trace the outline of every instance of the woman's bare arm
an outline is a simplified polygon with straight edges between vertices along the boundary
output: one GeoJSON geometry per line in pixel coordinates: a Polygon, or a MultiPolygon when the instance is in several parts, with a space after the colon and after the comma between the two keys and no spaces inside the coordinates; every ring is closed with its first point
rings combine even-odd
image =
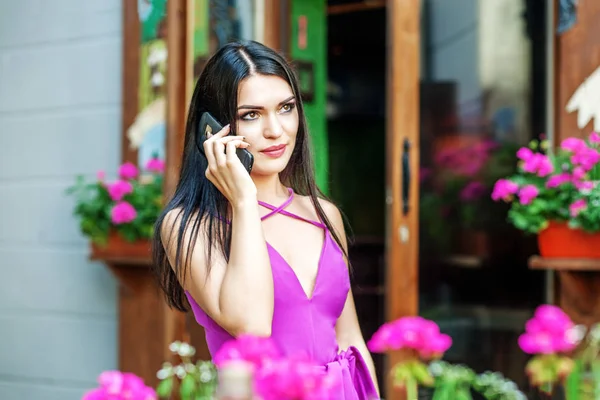
{"type": "MultiPolygon", "coordinates": [[[[208,165],[206,176],[227,199],[232,210],[232,237],[228,264],[222,253],[214,244],[209,243],[205,220],[201,221],[191,260],[186,260],[187,246],[182,246],[182,262],[187,263],[186,276],[181,276],[183,269],[174,264],[177,247],[176,233],[180,224],[176,210],[171,211],[164,222],[161,236],[171,264],[175,268],[180,280],[196,301],[214,321],[234,336],[246,333],[262,336],[270,336],[271,332],[274,304],[274,294],[272,273],[257,202],[257,190],[250,176],[236,155],[236,148],[247,148],[248,144],[240,136],[228,136],[229,124],[222,130],[205,141],[203,146],[208,165]],[[213,245],[211,260],[207,260],[206,246],[213,245]]],[[[183,243],[188,245],[190,232],[186,232],[183,243]]]]}
{"type": "MultiPolygon", "coordinates": [[[[207,236],[205,223],[201,224],[193,252],[186,269],[185,283],[184,287],[209,316],[222,327],[234,336],[246,333],[270,337],[274,303],[272,272],[259,214],[257,202],[248,201],[247,203],[238,204],[233,210],[231,251],[228,264],[218,248],[213,246],[210,274],[206,257],[207,236]]],[[[162,236],[171,265],[174,265],[179,222],[176,209],[166,216],[163,226],[162,236]]],[[[187,246],[190,232],[186,232],[181,252],[182,262],[186,262],[187,246]]]]}
{"type": "MultiPolygon", "coordinates": [[[[351,346],[356,347],[360,352],[366,363],[378,394],[380,393],[375,369],[372,357],[367,347],[360,328],[353,297],[352,290],[350,290],[347,297],[343,310],[336,324],[336,333],[338,344],[344,350],[351,346]]],[[[348,251],[347,242],[343,221],[340,212],[333,204],[323,201],[320,202],[324,210],[339,237],[346,252],[348,251]]]]}

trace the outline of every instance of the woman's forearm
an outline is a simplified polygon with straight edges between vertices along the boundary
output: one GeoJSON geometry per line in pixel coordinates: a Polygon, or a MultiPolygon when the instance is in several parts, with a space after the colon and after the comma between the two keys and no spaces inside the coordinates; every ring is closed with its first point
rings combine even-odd
{"type": "Polygon", "coordinates": [[[235,205],[233,209],[232,233],[230,257],[220,290],[219,303],[221,314],[228,322],[232,334],[237,335],[247,333],[263,336],[270,336],[274,306],[273,279],[269,256],[264,236],[257,202],[254,200],[235,205]]]}
{"type": "Polygon", "coordinates": [[[368,367],[371,377],[377,391],[378,396],[380,396],[380,392],[376,373],[374,363],[371,354],[368,349],[363,339],[361,339],[354,345],[359,351],[368,367]]]}

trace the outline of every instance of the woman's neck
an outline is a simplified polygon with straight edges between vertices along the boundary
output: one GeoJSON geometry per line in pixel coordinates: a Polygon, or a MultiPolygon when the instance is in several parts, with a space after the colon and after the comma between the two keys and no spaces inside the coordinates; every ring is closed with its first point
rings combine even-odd
{"type": "Polygon", "coordinates": [[[252,177],[257,189],[257,196],[258,200],[271,204],[277,205],[289,197],[287,188],[281,182],[277,173],[276,175],[268,176],[252,177]]]}

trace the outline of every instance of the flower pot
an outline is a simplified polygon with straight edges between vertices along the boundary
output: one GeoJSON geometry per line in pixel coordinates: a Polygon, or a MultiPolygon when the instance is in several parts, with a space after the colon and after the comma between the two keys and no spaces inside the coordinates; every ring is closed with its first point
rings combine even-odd
{"type": "Polygon", "coordinates": [[[126,240],[115,231],[110,231],[106,245],[100,245],[92,242],[90,245],[91,249],[91,258],[95,260],[102,260],[108,262],[118,262],[132,264],[140,264],[151,265],[151,243],[147,240],[138,240],[134,242],[130,242],[126,240]]]}
{"type": "Polygon", "coordinates": [[[538,234],[538,244],[541,257],[549,258],[587,258],[600,259],[600,233],[588,233],[582,230],[569,228],[567,224],[551,221],[546,229],[545,229],[538,234]]]}

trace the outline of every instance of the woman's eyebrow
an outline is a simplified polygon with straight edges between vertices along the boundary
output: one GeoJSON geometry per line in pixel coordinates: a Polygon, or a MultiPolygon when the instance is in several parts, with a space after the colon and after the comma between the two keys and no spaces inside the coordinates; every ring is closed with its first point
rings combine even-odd
{"type": "MultiPolygon", "coordinates": [[[[261,110],[265,108],[262,106],[246,105],[242,105],[238,107],[238,110],[245,109],[257,110],[261,110]]],[[[293,95],[282,101],[278,104],[280,106],[291,101],[291,100],[295,99],[295,96],[293,95]]]]}

